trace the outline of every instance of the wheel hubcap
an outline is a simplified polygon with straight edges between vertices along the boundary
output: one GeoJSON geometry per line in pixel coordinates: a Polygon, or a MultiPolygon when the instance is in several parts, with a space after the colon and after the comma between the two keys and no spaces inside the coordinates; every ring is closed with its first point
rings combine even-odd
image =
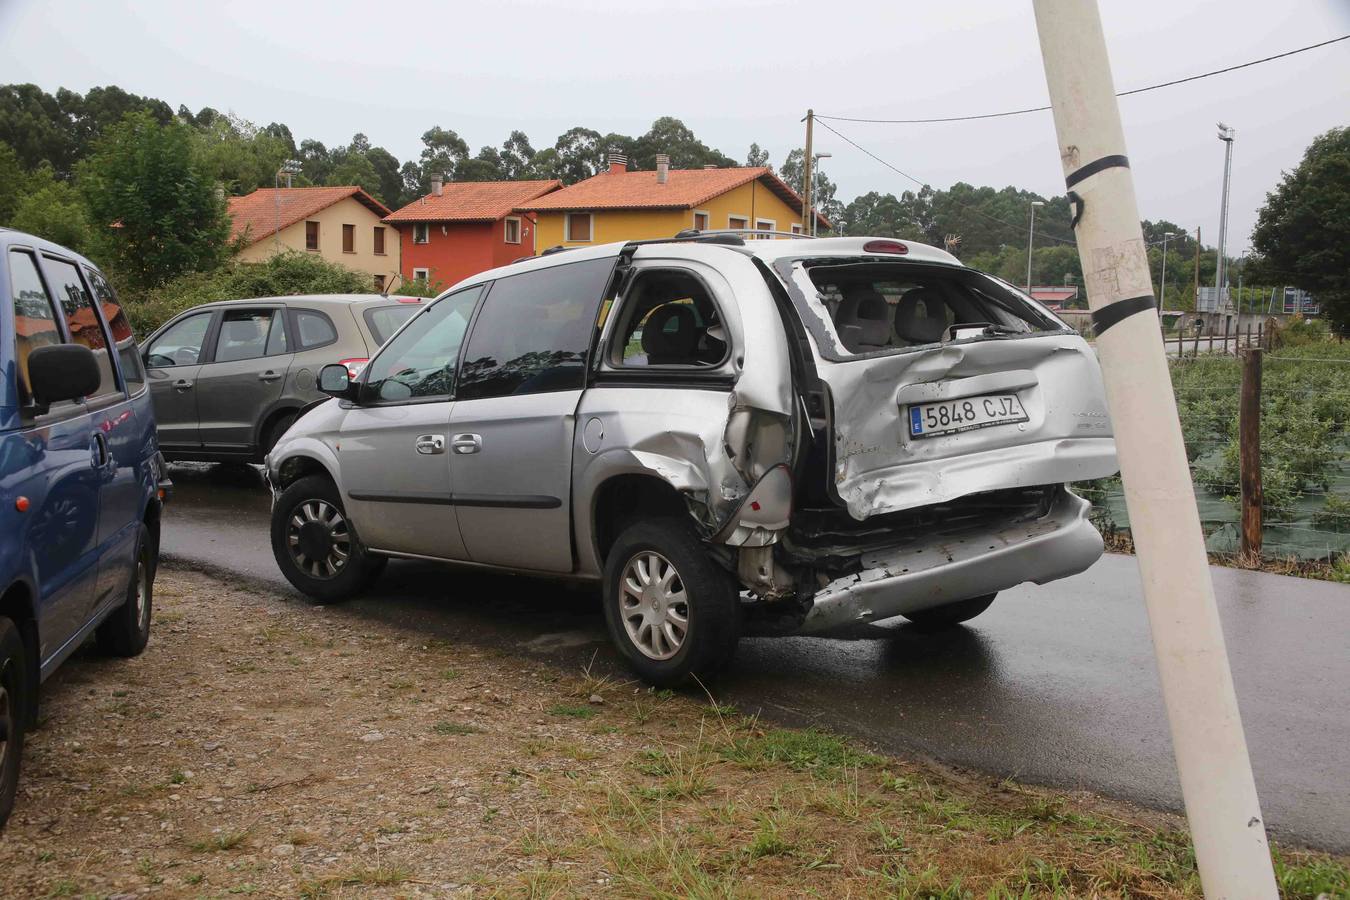
{"type": "Polygon", "coordinates": [[[627,633],[634,646],[647,657],[656,660],[667,660],[678,653],[687,635],[689,610],[683,582],[673,564],[656,551],[642,551],[630,559],[623,572],[620,590],[620,614],[627,633]]]}
{"type": "Polygon", "coordinates": [[[137,562],[135,608],[137,623],[143,630],[147,624],[148,612],[148,599],[149,595],[148,568],[143,555],[137,562]]]}
{"type": "Polygon", "coordinates": [[[327,580],[337,576],[348,562],[351,545],[351,538],[348,524],[340,511],[333,505],[324,500],[312,499],[303,502],[296,507],[288,524],[287,543],[291,557],[300,570],[311,577],[327,580]]]}
{"type": "MultiPolygon", "coordinates": [[[[5,783],[9,763],[8,756],[8,745],[15,726],[14,718],[15,714],[14,705],[11,701],[10,694],[6,685],[0,681],[0,785],[5,783]]],[[[0,678],[7,674],[0,670],[0,678]]]]}

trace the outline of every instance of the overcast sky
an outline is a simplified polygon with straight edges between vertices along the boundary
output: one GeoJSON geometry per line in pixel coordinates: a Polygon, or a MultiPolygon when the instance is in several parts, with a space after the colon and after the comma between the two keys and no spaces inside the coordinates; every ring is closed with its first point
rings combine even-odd
{"type": "MultiPolygon", "coordinates": [[[[769,150],[774,164],[802,140],[804,110],[841,115],[905,118],[983,113],[1044,104],[1047,96],[1030,2],[971,0],[956,3],[710,0],[674,4],[655,0],[500,0],[472,2],[183,2],[179,0],[0,0],[0,82],[33,82],[49,91],[111,84],[195,109],[208,105],[260,123],[284,121],[296,136],[338,145],[360,130],[402,159],[418,156],[421,133],[434,124],[455,130],[476,150],[522,128],[539,149],[572,125],[638,135],[660,115],[678,116],[707,143],[740,160],[754,140],[769,150]]],[[[1207,244],[1216,241],[1223,153],[1214,125],[1219,119],[1236,128],[1229,253],[1242,252],[1264,196],[1299,159],[1311,137],[1350,120],[1350,45],[1350,41],[1241,71],[1120,101],[1143,216],[1202,226],[1207,244]]],[[[1230,65],[1350,33],[1350,0],[1179,2],[1175,0],[1100,0],[1119,91],[1230,65]]],[[[1001,120],[921,126],[830,123],[908,174],[942,188],[956,181],[1064,192],[1049,112],[1001,120]]],[[[914,186],[818,127],[817,144],[844,200],[869,190],[898,193],[914,186]]]]}

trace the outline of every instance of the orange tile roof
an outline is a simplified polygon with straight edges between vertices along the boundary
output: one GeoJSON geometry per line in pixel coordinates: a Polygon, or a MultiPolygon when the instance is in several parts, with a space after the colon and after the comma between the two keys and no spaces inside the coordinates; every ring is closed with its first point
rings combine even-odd
{"type": "Polygon", "coordinates": [[[358,186],[270,188],[261,188],[248,195],[228,198],[228,212],[232,219],[232,239],[247,234],[247,243],[251,244],[271,237],[277,231],[302,220],[348,197],[354,197],[379,217],[387,216],[390,210],[358,186]]]}
{"type": "MultiPolygon", "coordinates": [[[[799,213],[802,209],[802,198],[766,166],[709,169],[670,170],[666,184],[658,184],[656,171],[603,172],[520,207],[532,211],[600,210],[609,209],[693,209],[714,198],[757,179],[799,213]]],[[[820,222],[828,227],[828,221],[821,215],[820,222]]]]}
{"type": "Polygon", "coordinates": [[[533,201],[561,187],[559,180],[537,180],[533,181],[472,182],[449,182],[443,185],[441,196],[429,195],[420,198],[386,216],[385,222],[464,221],[494,221],[502,218],[521,205],[533,201]]]}

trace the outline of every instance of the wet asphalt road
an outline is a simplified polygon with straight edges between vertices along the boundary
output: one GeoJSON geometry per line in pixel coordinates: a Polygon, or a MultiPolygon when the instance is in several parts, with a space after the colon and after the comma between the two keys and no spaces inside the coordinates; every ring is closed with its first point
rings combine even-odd
{"type": "MultiPolygon", "coordinates": [[[[786,723],[824,725],[862,738],[880,747],[1055,787],[1082,788],[1163,809],[1180,810],[1181,801],[1134,559],[1109,555],[1085,574],[1043,587],[1028,585],[1006,592],[983,616],[945,636],[921,635],[902,625],[863,628],[847,639],[747,639],[716,690],[720,700],[786,723]]],[[[1215,567],[1214,574],[1230,656],[1266,821],[1278,838],[1336,851],[1350,851],[1350,587],[1215,567]]],[[[487,575],[414,562],[393,562],[371,595],[342,607],[352,615],[390,622],[444,639],[541,655],[566,667],[579,667],[595,656],[612,663],[595,593],[522,578],[487,575]]],[[[163,549],[166,558],[274,587],[298,598],[274,566],[268,542],[269,500],[257,470],[249,467],[174,466],[176,493],[166,521],[163,549]]]]}

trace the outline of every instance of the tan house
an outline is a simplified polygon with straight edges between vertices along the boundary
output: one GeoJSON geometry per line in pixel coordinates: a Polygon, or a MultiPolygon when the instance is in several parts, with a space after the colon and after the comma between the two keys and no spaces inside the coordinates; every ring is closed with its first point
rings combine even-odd
{"type": "Polygon", "coordinates": [[[370,276],[376,288],[382,290],[394,282],[400,270],[400,242],[398,229],[381,221],[392,212],[358,186],[259,189],[246,196],[229,198],[228,207],[232,222],[232,237],[243,242],[238,258],[248,261],[262,261],[283,250],[315,253],[327,260],[370,276]]]}

